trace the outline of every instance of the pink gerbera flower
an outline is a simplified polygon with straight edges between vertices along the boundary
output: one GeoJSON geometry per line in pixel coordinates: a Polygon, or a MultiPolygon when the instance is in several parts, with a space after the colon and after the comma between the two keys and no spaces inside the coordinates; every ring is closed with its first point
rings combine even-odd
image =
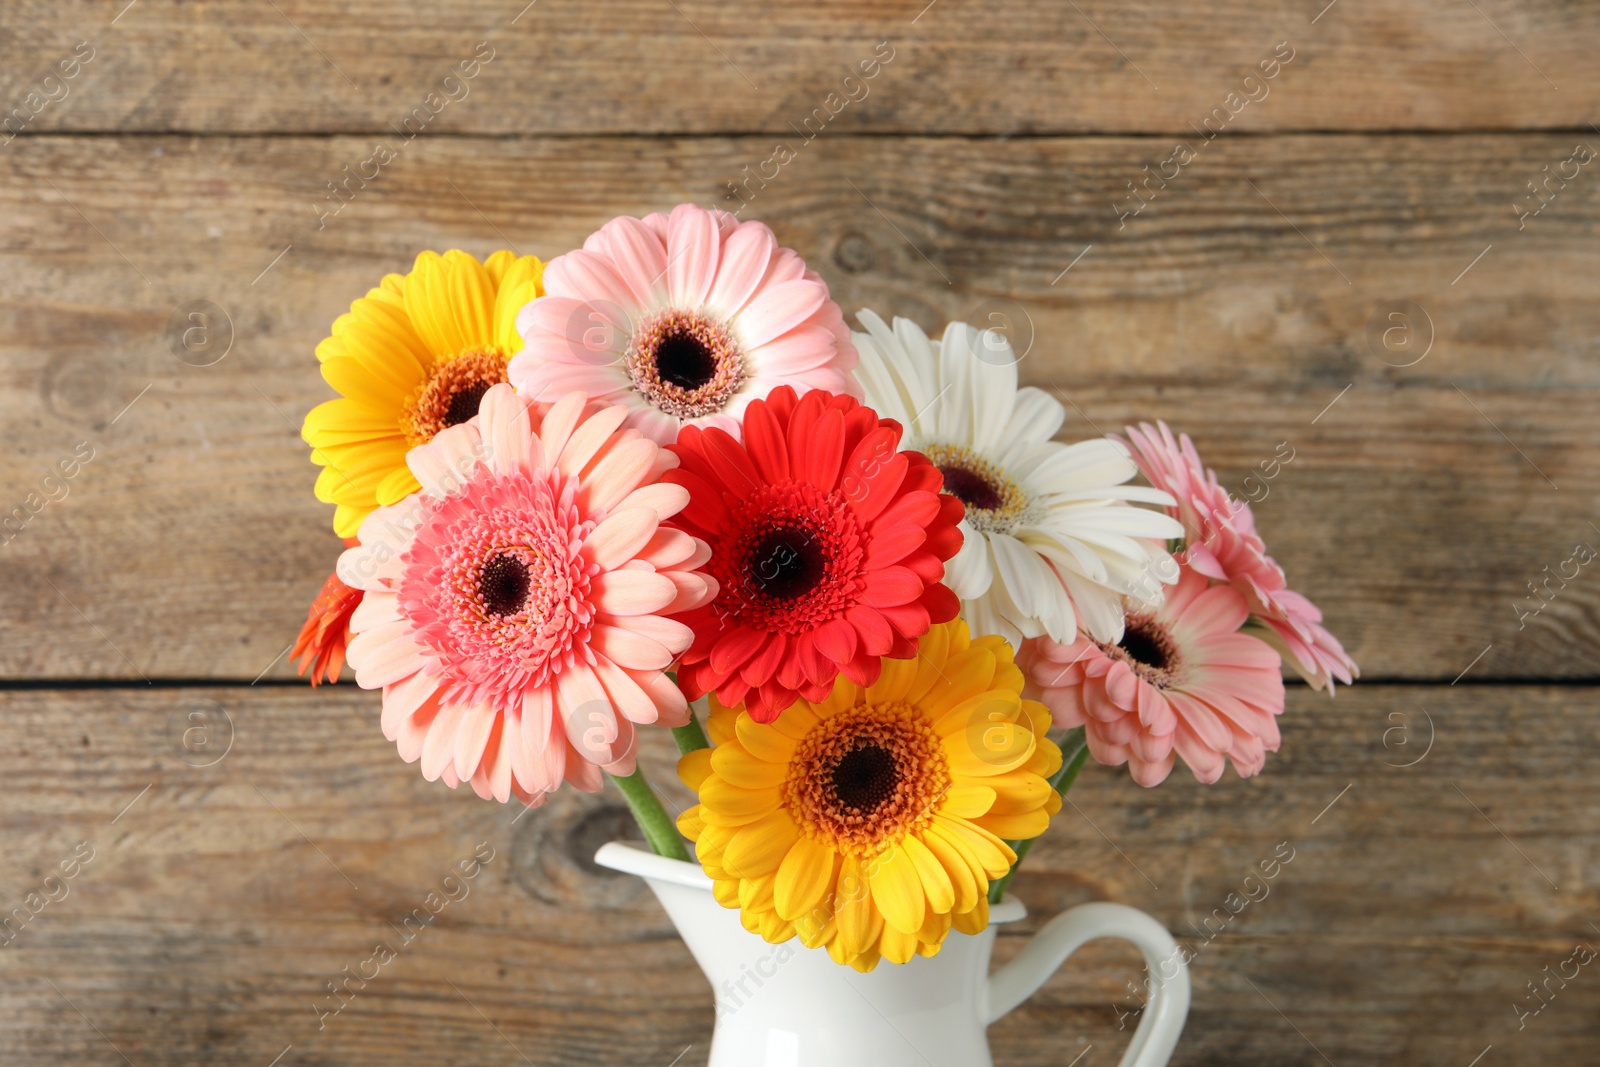
{"type": "Polygon", "coordinates": [[[1178,559],[1209,579],[1230,584],[1244,596],[1264,635],[1313,687],[1334,693],[1335,679],[1349,685],[1360,671],[1338,640],[1321,625],[1322,613],[1308,598],[1287,588],[1285,572],[1266,551],[1247,502],[1232,497],[1218,482],[1215,472],[1203,465],[1188,434],[1176,438],[1165,422],[1126,429],[1140,470],[1154,487],[1169,492],[1178,503],[1166,511],[1184,524],[1186,544],[1178,559]]]}
{"type": "Polygon", "coordinates": [[[1216,782],[1229,760],[1242,778],[1260,772],[1267,752],[1278,750],[1280,737],[1276,721],[1285,704],[1278,653],[1264,641],[1238,631],[1250,612],[1243,596],[1228,585],[1211,585],[1203,575],[1185,565],[1162,606],[1153,612],[1128,615],[1123,638],[1116,644],[1095,642],[1084,635],[1066,646],[1042,637],[1026,643],[1019,661],[1058,726],[1084,726],[1089,751],[1097,761],[1112,766],[1127,764],[1135,781],[1148,788],[1166,779],[1178,755],[1201,782],[1216,782]]]}
{"type": "Polygon", "coordinates": [[[616,218],[589,237],[582,248],[551,260],[543,273],[546,295],[525,306],[517,322],[526,346],[509,364],[509,379],[520,393],[545,402],[575,390],[628,408],[628,424],[659,443],[672,444],[684,424],[719,428],[739,439],[744,406],[786,383],[800,393],[813,388],[860,396],[851,374],[858,358],[838,305],[830,299],[826,284],[791,250],[779,246],[771,230],[760,222],[736,220],[732,214],[681,204],[668,214],[616,218]]]}
{"type": "Polygon", "coordinates": [[[366,591],[352,619],[348,657],[362,688],[383,688],[382,729],[408,763],[420,759],[425,779],[470,783],[480,796],[537,803],[565,780],[586,791],[602,788],[601,772],[632,773],[638,723],[684,724],[688,714],[686,700],[663,671],[692,641],[690,628],[663,616],[699,606],[716,594],[715,582],[695,570],[710,557],[705,543],[659,524],[689,502],[686,489],[657,481],[677,460],[623,424],[623,407],[589,405],[582,394],[568,394],[541,415],[503,383],[484,394],[478,415],[410,451],[405,460],[423,489],[400,503],[376,509],[361,525],[359,545],[342,554],[338,574],[346,584],[366,591]]]}

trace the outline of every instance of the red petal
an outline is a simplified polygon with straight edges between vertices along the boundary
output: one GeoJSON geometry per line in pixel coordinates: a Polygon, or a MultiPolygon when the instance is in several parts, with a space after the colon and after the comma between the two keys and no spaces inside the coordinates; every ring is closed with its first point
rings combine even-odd
{"type": "Polygon", "coordinates": [[[943,486],[943,474],[921,452],[909,452],[908,456],[910,464],[905,481],[905,489],[910,490],[939,492],[943,486]]]}
{"type": "Polygon", "coordinates": [[[747,683],[735,678],[720,686],[716,691],[717,699],[726,706],[735,707],[743,703],[752,689],[747,683]]]}
{"type": "Polygon", "coordinates": [[[857,651],[856,660],[862,656],[875,657],[883,655],[892,645],[893,633],[883,615],[874,608],[861,605],[855,605],[846,610],[846,618],[855,628],[860,638],[861,644],[857,651]]]}
{"type": "Polygon", "coordinates": [[[710,687],[702,684],[702,676],[705,672],[695,665],[680,665],[676,678],[678,687],[689,701],[698,699],[709,691],[710,687]]]}
{"type": "Polygon", "coordinates": [[[874,530],[865,557],[864,564],[869,570],[897,563],[922,545],[927,535],[921,526],[909,523],[899,523],[885,527],[881,524],[874,530]]]}
{"type": "Polygon", "coordinates": [[[826,687],[831,686],[839,671],[839,664],[826,658],[816,646],[814,642],[800,641],[795,645],[800,665],[807,679],[815,685],[826,687]]]}
{"type": "Polygon", "coordinates": [[[702,534],[718,534],[725,528],[728,515],[720,490],[711,483],[693,472],[680,467],[666,472],[662,477],[662,481],[682,486],[691,493],[691,502],[670,521],[673,526],[702,534]]]}
{"type": "Polygon", "coordinates": [[[709,659],[710,668],[720,674],[730,674],[763,647],[768,636],[766,632],[741,627],[729,631],[720,638],[712,649],[709,659]]]}
{"type": "Polygon", "coordinates": [[[917,574],[907,568],[899,566],[891,566],[867,573],[861,600],[872,607],[896,606],[914,601],[921,595],[925,584],[917,574]]]}
{"type": "Polygon", "coordinates": [[[922,550],[900,561],[900,565],[914,572],[927,584],[937,583],[943,579],[945,567],[941,559],[931,551],[922,550]]]}
{"type": "Polygon", "coordinates": [[[771,679],[777,670],[780,662],[784,659],[787,648],[787,640],[783,634],[770,634],[763,648],[743,664],[739,672],[741,678],[749,684],[760,685],[771,679]]]}
{"type": "Polygon", "coordinates": [[[843,414],[831,409],[820,413],[808,442],[805,468],[796,475],[799,479],[825,489],[831,489],[837,484],[844,455],[845,439],[845,427],[843,414]]]}
{"type": "Polygon", "coordinates": [[[769,404],[756,401],[748,406],[743,423],[743,438],[746,450],[763,479],[768,483],[782,482],[789,477],[789,454],[785,443],[783,425],[776,420],[769,404]]]}
{"type": "Polygon", "coordinates": [[[729,434],[717,427],[712,427],[704,431],[702,438],[707,459],[712,465],[716,475],[715,483],[720,485],[737,499],[742,500],[764,484],[744,447],[729,434]]]}
{"type": "Polygon", "coordinates": [[[937,559],[946,560],[954,557],[961,547],[963,540],[963,535],[958,526],[942,524],[929,526],[929,534],[926,547],[937,559]]]}
{"type": "Polygon", "coordinates": [[[856,628],[843,618],[834,618],[816,629],[811,636],[817,651],[835,663],[844,663],[849,661],[855,656],[858,642],[856,628]]]}
{"type": "Polygon", "coordinates": [[[908,604],[880,609],[882,614],[896,631],[908,637],[917,637],[928,632],[931,624],[931,615],[926,605],[919,601],[908,604]]]}
{"type": "Polygon", "coordinates": [[[800,635],[787,638],[785,654],[779,663],[775,677],[778,682],[788,688],[798,689],[806,682],[807,678],[803,665],[804,657],[802,646],[810,643],[810,635],[800,635]]]}
{"type": "Polygon", "coordinates": [[[881,660],[879,656],[862,653],[849,663],[843,667],[841,673],[858,685],[869,686],[877,681],[881,667],[881,660]]]}
{"type": "Polygon", "coordinates": [[[937,492],[922,490],[906,490],[902,484],[902,494],[890,504],[876,520],[877,525],[908,523],[927,528],[939,515],[942,507],[940,496],[937,492]]]}
{"type": "Polygon", "coordinates": [[[932,623],[937,624],[947,622],[955,618],[959,612],[960,606],[959,600],[949,588],[942,584],[934,584],[926,587],[920,602],[928,608],[932,623]]]}

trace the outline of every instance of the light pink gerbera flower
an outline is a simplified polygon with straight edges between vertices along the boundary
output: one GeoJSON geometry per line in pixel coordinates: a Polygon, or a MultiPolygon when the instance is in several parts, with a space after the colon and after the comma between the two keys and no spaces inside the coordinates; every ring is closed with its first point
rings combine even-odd
{"type": "Polygon", "coordinates": [[[628,408],[628,424],[659,443],[671,444],[682,425],[716,426],[739,439],[744,406],[787,383],[799,394],[813,388],[860,397],[860,390],[850,373],[858,361],[849,331],[824,282],[792,250],[780,247],[767,225],[682,203],[669,214],[615,218],[586,240],[584,247],[549,261],[542,276],[546,295],[524,306],[517,323],[526,345],[509,363],[509,379],[521,394],[546,402],[574,390],[628,408]]]}
{"type": "Polygon", "coordinates": [[[1207,578],[1231,585],[1244,596],[1265,637],[1312,687],[1334,693],[1335,679],[1349,685],[1360,671],[1337,639],[1321,625],[1322,613],[1308,598],[1287,588],[1285,572],[1266,551],[1247,502],[1232,497],[1219,483],[1214,472],[1203,465],[1188,434],[1176,438],[1165,422],[1126,429],[1140,470],[1154,487],[1169,492],[1178,503],[1166,511],[1184,525],[1186,545],[1177,558],[1207,578]]]}
{"type": "Polygon", "coordinates": [[[695,570],[710,557],[704,542],[659,525],[689,502],[687,490],[657,480],[677,459],[623,424],[625,408],[590,405],[582,394],[569,394],[541,414],[504,383],[487,391],[474,419],[442,431],[405,457],[422,490],[399,503],[377,509],[361,523],[360,544],[340,556],[338,576],[366,593],[352,618],[348,659],[362,688],[383,688],[382,729],[408,763],[420,759],[425,779],[470,783],[479,796],[536,804],[565,780],[588,792],[602,788],[602,771],[625,775],[633,771],[637,723],[683,724],[689,716],[685,699],[663,671],[693,640],[689,627],[663,616],[699,606],[715,596],[716,582],[695,570]]]}
{"type": "Polygon", "coordinates": [[[1084,726],[1089,751],[1099,763],[1115,766],[1127,763],[1134,781],[1149,788],[1166,779],[1178,755],[1202,783],[1220,779],[1227,759],[1242,778],[1261,771],[1267,751],[1277,751],[1280,737],[1275,717],[1283,712],[1285,695],[1277,652],[1264,641],[1238,631],[1250,612],[1243,596],[1231,587],[1212,584],[1192,568],[1182,567],[1178,583],[1156,611],[1129,615],[1121,642],[1100,644],[1083,635],[1066,646],[1042,637],[1026,643],[1019,661],[1058,726],[1084,726]]]}

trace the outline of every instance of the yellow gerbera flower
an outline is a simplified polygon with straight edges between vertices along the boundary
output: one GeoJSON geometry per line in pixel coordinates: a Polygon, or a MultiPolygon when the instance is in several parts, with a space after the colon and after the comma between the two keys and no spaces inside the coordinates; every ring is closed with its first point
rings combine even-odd
{"type": "Polygon", "coordinates": [[[517,312],[542,292],[542,261],[500,250],[481,263],[465,252],[453,249],[442,255],[430,251],[419,254],[409,275],[390,274],[334,322],[332,333],[316,349],[324,378],[342,396],[315,407],[306,418],[301,435],[312,448],[312,461],[324,467],[314,489],[319,500],[337,505],[333,528],[341,537],[353,537],[363,518],[378,506],[392,504],[421,488],[404,463],[408,449],[427,442],[439,431],[475,416],[479,401],[492,385],[506,381],[505,364],[523,345],[516,328],[517,312]]]}
{"type": "Polygon", "coordinates": [[[988,882],[1006,875],[1017,856],[1005,842],[1042,834],[1062,800],[1046,779],[1062,765],[1060,749],[1044,735],[1051,722],[1045,706],[1020,697],[1024,677],[1003,637],[972,638],[960,619],[931,628],[914,659],[883,659],[879,680],[865,689],[841,675],[829,696],[820,702],[798,701],[768,725],[712,699],[707,728],[714,747],[691,752],[680,761],[679,774],[700,799],[678,819],[724,906],[740,909],[744,927],[777,944],[797,935],[807,947],[825,946],[834,960],[868,972],[883,958],[898,963],[937,953],[950,929],[973,934],[988,926],[988,882]]]}

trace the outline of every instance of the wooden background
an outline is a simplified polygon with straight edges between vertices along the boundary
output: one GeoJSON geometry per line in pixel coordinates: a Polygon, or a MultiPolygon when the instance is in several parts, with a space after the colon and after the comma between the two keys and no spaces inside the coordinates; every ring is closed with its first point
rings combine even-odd
{"type": "MultiPolygon", "coordinates": [[[[1259,779],[1199,787],[1181,770],[1155,791],[1093,766],[1014,885],[1034,916],[999,938],[1002,960],[1057,909],[1104,898],[1148,909],[1194,950],[1194,1006],[1177,1065],[1591,1064],[1600,1034],[1600,978],[1588,967],[1535,1002],[1529,990],[1583,945],[1600,948],[1600,785],[1595,781],[1600,577],[1584,566],[1535,615],[1529,589],[1599,538],[1600,179],[1591,165],[1536,200],[1529,189],[1585,145],[1600,149],[1600,8],[1566,0],[1149,0],[824,2],[348,0],[12,0],[0,18],[0,106],[27,122],[0,150],[0,512],[53,496],[0,551],[0,911],[19,906],[77,848],[94,856],[0,954],[0,1062],[10,1065],[700,1064],[712,1023],[711,994],[646,891],[587,862],[596,845],[625,831],[617,796],[564,796],[528,817],[422,781],[379,734],[377,697],[349,686],[309,693],[281,657],[337,550],[297,426],[326,392],[311,351],[349,301],[425,247],[559,254],[610,217],[691,201],[737,207],[727,189],[787,142],[797,155],[747,206],[825,275],[843,306],[910,315],[932,330],[954,317],[1012,328],[1027,381],[1062,389],[1072,438],[1159,416],[1188,431],[1232,488],[1286,441],[1295,451],[1256,510],[1269,545],[1363,666],[1364,680],[1334,699],[1292,688],[1281,751],[1259,779]],[[336,1016],[325,984],[355,970],[481,841],[495,851],[479,878],[336,1016]],[[326,188],[371,154],[460,61],[493,51],[476,79],[334,217],[326,188]],[[1296,56],[1213,142],[1193,131],[1283,41],[1296,56]],[[1283,842],[1295,852],[1264,898],[1209,937],[1201,924],[1283,842]],[[810,143],[795,131],[886,40],[894,58],[810,143]],[[1129,187],[1182,142],[1203,148],[1135,217],[1129,187]],[[214,335],[180,361],[175,336],[204,300],[214,335]],[[41,480],[76,449],[94,456],[63,488],[41,480]],[[91,55],[65,83],[44,77],[73,54],[91,55]]],[[[1128,1038],[1137,958],[1109,942],[1090,947],[991,1035],[1001,1067],[1115,1064],[1128,1038]]],[[[671,745],[652,737],[647,763],[665,780],[671,745]]]]}

